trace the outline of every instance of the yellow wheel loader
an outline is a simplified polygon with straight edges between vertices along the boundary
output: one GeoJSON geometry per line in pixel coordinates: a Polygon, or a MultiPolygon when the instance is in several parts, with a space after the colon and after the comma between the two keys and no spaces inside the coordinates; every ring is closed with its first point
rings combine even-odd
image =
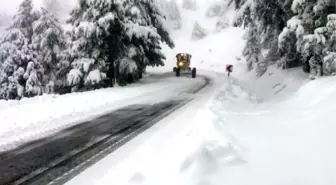
{"type": "Polygon", "coordinates": [[[180,73],[186,73],[190,74],[191,73],[192,78],[196,78],[196,68],[192,68],[190,67],[190,63],[192,56],[191,54],[185,53],[178,53],[176,56],[177,61],[176,63],[176,67],[173,68],[173,72],[175,72],[177,77],[178,77],[182,74],[180,73]]]}

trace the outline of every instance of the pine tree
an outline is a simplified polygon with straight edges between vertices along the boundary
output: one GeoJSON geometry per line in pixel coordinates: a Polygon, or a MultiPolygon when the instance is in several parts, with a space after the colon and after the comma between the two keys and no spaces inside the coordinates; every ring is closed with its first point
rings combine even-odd
{"type": "Polygon", "coordinates": [[[33,27],[33,22],[38,19],[38,13],[34,12],[31,0],[24,0],[19,7],[18,13],[14,16],[14,20],[7,31],[5,36],[0,44],[0,63],[2,63],[1,78],[1,87],[0,98],[5,99],[13,99],[25,97],[29,97],[43,94],[42,83],[42,78],[43,68],[40,64],[37,58],[38,54],[34,49],[32,45],[33,27]]]}
{"type": "Polygon", "coordinates": [[[33,46],[35,50],[39,52],[38,59],[42,65],[44,70],[43,81],[43,85],[45,88],[44,92],[49,93],[53,93],[56,84],[60,87],[60,82],[57,82],[59,74],[58,73],[58,68],[61,55],[61,51],[65,49],[65,40],[63,31],[59,22],[52,13],[48,12],[46,9],[42,8],[41,10],[41,14],[40,18],[36,21],[34,23],[33,31],[34,33],[32,37],[33,39],[33,46]]]}
{"type": "Polygon", "coordinates": [[[296,16],[292,18],[287,22],[287,25],[280,34],[278,38],[278,48],[281,59],[279,65],[281,65],[284,69],[297,66],[300,65],[301,61],[299,59],[298,51],[302,50],[303,43],[304,29],[302,25],[301,24],[301,20],[296,16]]]}
{"type": "Polygon", "coordinates": [[[261,76],[266,72],[267,68],[267,64],[262,55],[261,50],[261,46],[260,39],[258,35],[258,30],[256,24],[252,23],[250,23],[247,34],[247,42],[245,47],[243,51],[243,54],[246,59],[247,65],[247,70],[250,71],[255,68],[257,73],[257,76],[261,76]]]}
{"type": "Polygon", "coordinates": [[[90,89],[102,86],[103,81],[106,76],[107,69],[106,62],[114,62],[109,60],[111,56],[123,49],[118,38],[121,30],[120,25],[120,21],[118,18],[118,14],[121,10],[121,4],[110,1],[100,0],[96,1],[79,1],[78,5],[71,13],[71,18],[67,21],[74,26],[71,35],[71,39],[68,44],[71,50],[66,53],[71,55],[65,58],[69,60],[67,62],[71,63],[72,68],[68,75],[68,85],[72,87],[74,92],[82,88],[90,89]]]}
{"type": "Polygon", "coordinates": [[[129,4],[130,6],[126,11],[127,18],[126,16],[127,21],[124,25],[125,30],[126,34],[124,42],[127,46],[129,51],[126,55],[126,61],[133,61],[135,62],[139,72],[142,73],[147,66],[160,66],[164,65],[165,57],[161,50],[160,42],[166,43],[169,47],[173,48],[175,46],[172,39],[170,37],[168,30],[164,25],[164,18],[162,15],[162,13],[153,0],[138,0],[129,4]]]}
{"type": "Polygon", "coordinates": [[[234,3],[235,7],[236,10],[240,9],[248,0],[229,0],[229,1],[228,5],[232,5],[230,4],[234,3]]]}
{"type": "Polygon", "coordinates": [[[323,60],[323,70],[324,74],[329,75],[335,75],[336,73],[336,14],[331,14],[327,16],[328,21],[326,26],[327,32],[327,34],[329,39],[327,40],[327,44],[325,56],[323,60]]]}
{"type": "Polygon", "coordinates": [[[121,2],[119,1],[98,0],[96,1],[79,1],[79,5],[72,12],[69,22],[74,26],[69,44],[72,51],[66,51],[67,55],[61,63],[71,63],[72,68],[68,75],[68,85],[74,88],[73,90],[98,88],[109,84],[111,87],[111,82],[116,80],[120,84],[129,83],[141,77],[143,72],[147,66],[163,65],[165,57],[161,51],[160,42],[166,42],[170,47],[174,47],[174,43],[170,37],[168,31],[164,26],[164,18],[158,6],[151,0],[129,0],[121,2]]]}

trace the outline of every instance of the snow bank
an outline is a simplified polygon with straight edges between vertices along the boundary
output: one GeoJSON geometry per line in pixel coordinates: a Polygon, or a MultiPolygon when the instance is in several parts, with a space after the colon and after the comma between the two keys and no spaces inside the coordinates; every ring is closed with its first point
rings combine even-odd
{"type": "Polygon", "coordinates": [[[141,103],[153,103],[175,98],[182,98],[190,93],[190,90],[206,82],[201,78],[197,79],[185,78],[178,79],[175,77],[169,78],[149,77],[137,84],[122,88],[101,89],[94,91],[82,93],[75,93],[63,95],[47,95],[26,99],[19,101],[0,101],[0,118],[1,122],[0,127],[0,150],[6,150],[17,146],[21,143],[47,136],[60,130],[71,126],[87,119],[91,119],[102,114],[110,112],[118,108],[132,104],[141,103]]]}
{"type": "Polygon", "coordinates": [[[272,100],[273,101],[279,101],[279,99],[284,98],[290,96],[298,90],[300,86],[308,82],[309,82],[308,74],[303,72],[301,67],[292,69],[282,70],[279,69],[274,66],[270,66],[262,77],[256,77],[256,73],[254,72],[247,73],[243,75],[235,75],[235,79],[236,83],[244,87],[245,90],[252,93],[257,96],[259,100],[268,101],[272,100]]]}
{"type": "MultiPolygon", "coordinates": [[[[336,178],[334,174],[336,167],[336,125],[333,119],[333,115],[336,110],[334,103],[336,99],[336,85],[334,77],[319,80],[301,84],[294,93],[288,90],[289,95],[278,101],[259,102],[251,93],[235,81],[223,87],[214,100],[211,109],[215,115],[214,126],[221,137],[218,141],[213,141],[209,145],[217,146],[217,150],[208,150],[205,145],[193,156],[199,156],[194,161],[195,165],[200,164],[196,169],[201,170],[212,168],[211,178],[194,173],[190,178],[209,185],[222,184],[234,185],[257,184],[263,185],[300,184],[306,184],[311,185],[318,184],[331,185],[336,183],[336,178]],[[232,148],[215,158],[221,148],[218,142],[225,142],[232,148]],[[223,163],[221,157],[231,154],[235,160],[234,165],[223,163]],[[205,151],[210,158],[213,167],[208,166],[211,162],[201,163],[205,151]]],[[[287,76],[288,81],[299,81],[298,77],[287,76]]],[[[270,89],[266,83],[262,89],[270,89]]],[[[268,79],[276,83],[273,78],[268,79]]]]}

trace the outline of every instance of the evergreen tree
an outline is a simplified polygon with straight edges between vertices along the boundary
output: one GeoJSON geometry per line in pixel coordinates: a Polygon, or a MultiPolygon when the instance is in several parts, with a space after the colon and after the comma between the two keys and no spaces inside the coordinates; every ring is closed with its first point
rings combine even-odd
{"type": "Polygon", "coordinates": [[[164,18],[158,7],[153,0],[141,0],[113,1],[104,0],[90,1],[81,0],[76,8],[72,11],[70,20],[69,21],[74,27],[71,34],[71,39],[69,43],[71,51],[66,51],[68,56],[64,57],[71,64],[72,68],[68,75],[68,84],[75,89],[72,90],[97,88],[107,85],[106,82],[111,85],[112,80],[117,80],[119,84],[129,83],[133,81],[134,74],[139,74],[137,78],[140,78],[146,66],[163,65],[165,57],[161,51],[160,43],[165,42],[171,47],[175,47],[170,37],[168,31],[164,26],[164,18]]]}
{"type": "Polygon", "coordinates": [[[262,55],[261,50],[261,46],[260,39],[258,35],[258,30],[256,24],[252,23],[249,24],[247,35],[247,42],[243,51],[243,54],[246,59],[247,65],[247,70],[250,71],[254,68],[256,68],[257,76],[261,76],[266,72],[267,68],[267,64],[262,55]]]}
{"type": "Polygon", "coordinates": [[[324,65],[323,66],[324,69],[323,70],[324,74],[329,75],[335,75],[336,73],[336,14],[329,14],[327,20],[328,18],[327,26],[326,24],[327,34],[329,39],[327,40],[327,44],[325,56],[323,60],[324,65]]]}
{"type": "Polygon", "coordinates": [[[228,6],[229,5],[231,5],[233,3],[235,5],[235,9],[237,10],[242,8],[243,6],[248,0],[229,0],[228,6]]]}
{"type": "MultiPolygon", "coordinates": [[[[44,71],[43,80],[43,84],[45,87],[45,93],[53,93],[55,85],[57,82],[58,72],[58,64],[61,56],[61,52],[65,47],[65,40],[63,31],[59,22],[52,13],[48,12],[47,10],[42,8],[40,18],[36,21],[34,23],[33,31],[34,33],[32,37],[33,39],[33,46],[35,50],[39,52],[38,59],[42,64],[44,71]]],[[[61,84],[57,84],[58,86],[61,84]]]]}
{"type": "Polygon", "coordinates": [[[120,24],[121,20],[118,17],[122,9],[121,3],[104,0],[90,1],[80,0],[77,7],[71,12],[71,17],[68,22],[72,24],[74,27],[71,34],[71,39],[68,47],[72,49],[66,53],[71,56],[66,57],[73,68],[69,71],[67,80],[69,86],[73,87],[73,92],[85,86],[90,89],[98,87],[102,85],[103,80],[106,76],[106,62],[114,62],[109,60],[111,56],[123,50],[118,37],[121,31],[120,24]]]}
{"type": "Polygon", "coordinates": [[[134,61],[140,73],[148,66],[160,66],[164,65],[165,56],[161,51],[161,42],[167,43],[169,47],[173,48],[174,46],[173,40],[170,37],[168,30],[164,25],[165,20],[162,14],[163,14],[153,0],[137,0],[130,3],[129,7],[126,11],[126,22],[124,26],[126,34],[124,42],[128,48],[129,53],[125,54],[127,61],[134,61]]]}
{"type": "Polygon", "coordinates": [[[0,44],[0,62],[2,65],[0,73],[1,78],[0,85],[1,83],[0,98],[5,99],[13,99],[25,97],[29,97],[37,95],[41,95],[43,91],[42,86],[42,77],[43,69],[37,58],[38,54],[34,49],[32,44],[33,30],[33,22],[38,19],[38,14],[33,11],[32,0],[24,0],[19,7],[18,13],[14,16],[14,20],[0,44]]]}

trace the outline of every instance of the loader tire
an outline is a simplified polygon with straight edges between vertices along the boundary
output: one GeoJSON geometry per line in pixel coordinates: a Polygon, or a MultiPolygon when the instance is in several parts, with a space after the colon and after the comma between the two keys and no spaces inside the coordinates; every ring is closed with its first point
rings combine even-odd
{"type": "Polygon", "coordinates": [[[177,68],[176,71],[176,77],[180,77],[180,73],[181,69],[179,68],[177,68]]]}
{"type": "Polygon", "coordinates": [[[197,72],[196,68],[193,68],[192,71],[192,78],[196,78],[196,72],[197,72]]]}

